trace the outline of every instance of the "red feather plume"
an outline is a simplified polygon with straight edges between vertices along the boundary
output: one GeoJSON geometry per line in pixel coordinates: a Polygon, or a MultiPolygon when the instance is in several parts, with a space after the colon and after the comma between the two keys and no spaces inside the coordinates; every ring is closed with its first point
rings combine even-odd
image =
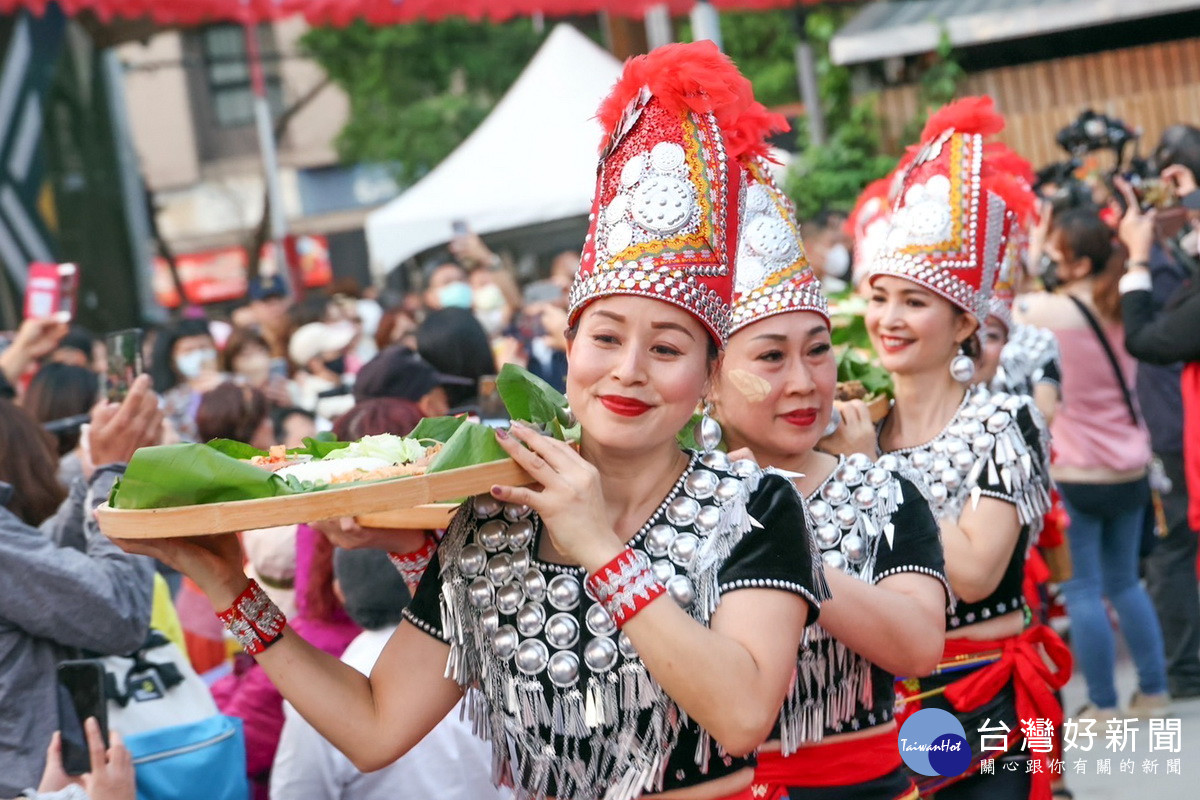
{"type": "Polygon", "coordinates": [[[622,76],[602,103],[597,114],[606,134],[611,134],[618,125],[631,101],[646,87],[668,111],[676,112],[714,113],[722,128],[732,125],[754,101],[751,84],[738,70],[734,63],[709,40],[662,46],[645,55],[636,56],[626,61],[622,76]]]}
{"type": "Polygon", "coordinates": [[[769,157],[769,146],[766,140],[770,136],[790,130],[790,125],[782,114],[771,112],[759,102],[755,101],[725,130],[729,155],[736,159],[760,157],[769,157]]]}
{"type": "Polygon", "coordinates": [[[995,108],[993,99],[988,95],[961,98],[942,107],[930,117],[923,130],[920,138],[922,142],[929,141],[948,129],[952,129],[962,134],[978,134],[986,136],[1000,132],[1005,127],[1005,119],[995,108]]]}
{"type": "Polygon", "coordinates": [[[1036,174],[1030,162],[1001,142],[991,142],[984,145],[984,164],[995,170],[1013,175],[1031,186],[1036,182],[1036,174]]]}
{"type": "Polygon", "coordinates": [[[1023,225],[1029,220],[1037,205],[1036,196],[1028,184],[1018,177],[1008,172],[993,171],[989,174],[985,173],[981,178],[981,188],[997,195],[1005,202],[1008,210],[1016,215],[1023,225]]]}

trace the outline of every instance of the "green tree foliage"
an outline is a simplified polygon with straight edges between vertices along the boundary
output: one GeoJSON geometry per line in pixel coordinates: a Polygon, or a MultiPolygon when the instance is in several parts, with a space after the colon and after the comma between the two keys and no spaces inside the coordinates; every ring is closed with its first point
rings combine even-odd
{"type": "Polygon", "coordinates": [[[822,9],[809,14],[806,21],[806,34],[814,50],[819,93],[826,124],[826,142],[820,146],[809,143],[806,127],[801,124],[798,134],[800,153],[793,162],[784,188],[795,202],[799,219],[807,221],[824,209],[851,211],[859,194],[868,183],[887,174],[895,166],[896,158],[882,152],[881,129],[872,98],[853,98],[850,71],[833,63],[828,56],[828,44],[848,13],[847,9],[822,9]]]}
{"type": "Polygon", "coordinates": [[[810,145],[802,150],[791,164],[784,188],[795,203],[800,221],[811,219],[824,209],[850,212],[863,188],[870,182],[887,174],[896,164],[896,157],[881,153],[878,120],[870,104],[864,100],[850,106],[847,121],[831,133],[823,145],[810,145]]]}
{"type": "Polygon", "coordinates": [[[301,44],[350,98],[350,116],[337,141],[340,158],[347,162],[382,162],[396,165],[397,177],[406,184],[416,180],[443,159],[483,120],[533,56],[545,35],[536,31],[529,20],[516,20],[502,24],[474,23],[457,18],[439,22],[373,28],[359,21],[343,29],[324,28],[308,31],[301,44]]]}
{"type": "MultiPolygon", "coordinates": [[[[769,107],[797,102],[799,98],[794,52],[794,48],[798,38],[794,12],[790,10],[772,10],[768,11],[724,11],[719,15],[723,48],[753,85],[756,98],[769,107]]],[[[677,34],[680,41],[692,41],[691,23],[685,17],[679,21],[677,34]]]]}

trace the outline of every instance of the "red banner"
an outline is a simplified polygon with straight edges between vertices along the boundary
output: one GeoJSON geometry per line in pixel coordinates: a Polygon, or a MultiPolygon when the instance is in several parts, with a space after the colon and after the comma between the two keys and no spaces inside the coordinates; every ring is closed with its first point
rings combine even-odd
{"type": "MultiPolygon", "coordinates": [[[[229,247],[176,256],[176,263],[180,281],[188,304],[202,304],[240,299],[246,296],[248,284],[247,255],[244,247],[229,247]]],[[[304,287],[311,288],[327,285],[333,280],[327,237],[316,235],[303,235],[294,238],[296,270],[304,287]]],[[[166,308],[174,308],[180,305],[181,299],[165,258],[156,258],[154,264],[153,285],[157,301],[166,308]]],[[[269,273],[275,271],[274,244],[269,242],[261,250],[259,262],[260,273],[269,273]]]]}

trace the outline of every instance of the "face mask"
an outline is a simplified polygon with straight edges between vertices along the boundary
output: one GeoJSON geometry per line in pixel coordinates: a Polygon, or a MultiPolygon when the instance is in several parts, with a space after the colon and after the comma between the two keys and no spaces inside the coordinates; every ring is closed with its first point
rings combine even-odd
{"type": "Polygon", "coordinates": [[[474,291],[473,296],[473,307],[478,311],[485,311],[499,309],[506,305],[505,297],[499,287],[493,284],[488,284],[474,291]]]}
{"type": "Polygon", "coordinates": [[[271,357],[265,353],[255,353],[238,358],[234,368],[237,373],[252,381],[265,381],[269,376],[271,364],[271,357]]]}
{"type": "Polygon", "coordinates": [[[493,337],[501,333],[505,325],[506,311],[505,307],[485,310],[477,310],[473,313],[489,337],[493,337]]]}
{"type": "Polygon", "coordinates": [[[345,356],[343,355],[324,362],[325,367],[337,375],[342,375],[345,371],[345,356]]]}
{"type": "Polygon", "coordinates": [[[198,349],[180,355],[175,358],[175,365],[180,374],[188,380],[195,379],[205,372],[206,367],[216,361],[216,351],[210,348],[198,349]]]}
{"type": "Polygon", "coordinates": [[[459,308],[470,309],[472,306],[473,294],[470,286],[466,282],[457,281],[441,287],[436,295],[443,308],[459,308]]]}
{"type": "Polygon", "coordinates": [[[850,254],[845,245],[839,243],[834,245],[827,251],[825,265],[825,274],[833,277],[844,278],[849,274],[850,264],[850,254]]]}

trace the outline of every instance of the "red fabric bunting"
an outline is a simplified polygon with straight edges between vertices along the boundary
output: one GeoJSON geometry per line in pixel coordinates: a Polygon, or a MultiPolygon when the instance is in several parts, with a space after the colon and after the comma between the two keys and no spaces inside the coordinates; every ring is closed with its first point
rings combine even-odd
{"type": "MultiPolygon", "coordinates": [[[[494,22],[538,14],[553,18],[603,12],[627,18],[642,18],[649,8],[664,4],[673,17],[688,14],[696,0],[0,0],[0,13],[11,14],[22,8],[40,17],[53,1],[69,16],[91,11],[101,20],[150,18],[159,24],[191,26],[216,22],[263,22],[301,14],[310,24],[342,27],[360,19],[370,25],[404,24],[422,20],[435,21],[449,17],[463,17],[474,21],[489,20],[494,22]]],[[[709,0],[719,10],[760,10],[815,4],[819,0],[709,0]]]]}

